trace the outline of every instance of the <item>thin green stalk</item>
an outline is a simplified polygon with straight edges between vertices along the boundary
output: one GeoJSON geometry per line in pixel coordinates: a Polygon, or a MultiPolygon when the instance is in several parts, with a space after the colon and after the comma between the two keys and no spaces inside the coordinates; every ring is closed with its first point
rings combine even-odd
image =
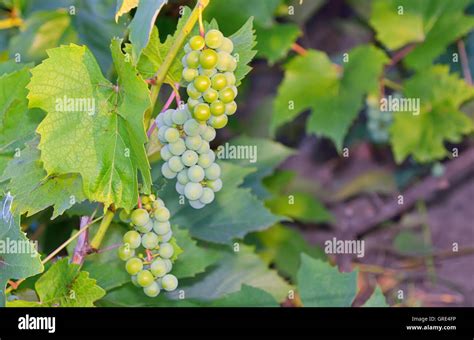
{"type": "Polygon", "coordinates": [[[105,214],[97,231],[93,239],[90,244],[91,248],[94,249],[99,249],[101,244],[110,225],[112,221],[114,216],[114,212],[108,210],[105,214]]]}

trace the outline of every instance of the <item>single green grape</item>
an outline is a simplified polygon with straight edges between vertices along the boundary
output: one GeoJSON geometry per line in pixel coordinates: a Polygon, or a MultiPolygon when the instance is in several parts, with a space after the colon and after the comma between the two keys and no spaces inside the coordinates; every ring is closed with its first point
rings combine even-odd
{"type": "Polygon", "coordinates": [[[156,221],[155,220],[153,229],[155,233],[159,235],[163,235],[167,233],[171,230],[170,222],[169,221],[161,222],[156,221]]]}
{"type": "Polygon", "coordinates": [[[224,37],[221,45],[218,49],[218,51],[223,51],[229,53],[229,54],[233,52],[234,46],[232,40],[226,37],[224,37]]]}
{"type": "Polygon", "coordinates": [[[219,48],[222,44],[224,39],[223,34],[219,31],[215,29],[210,29],[205,35],[205,44],[209,47],[213,49],[215,49],[219,48]]]}
{"type": "Polygon", "coordinates": [[[219,71],[227,71],[230,67],[231,62],[231,58],[232,58],[229,53],[221,51],[219,52],[218,53],[218,61],[216,67],[219,71]]]}
{"type": "Polygon", "coordinates": [[[187,150],[181,155],[181,159],[183,164],[188,167],[192,166],[196,164],[198,160],[198,155],[195,151],[191,150],[187,150]]]}
{"type": "Polygon", "coordinates": [[[197,36],[193,36],[189,41],[189,45],[192,50],[200,50],[204,48],[205,46],[205,39],[199,35],[195,35],[197,36]]]}
{"type": "Polygon", "coordinates": [[[209,121],[212,127],[216,129],[220,129],[226,126],[228,121],[228,117],[226,115],[223,115],[219,116],[212,116],[209,121]]]}
{"type": "Polygon", "coordinates": [[[166,274],[162,279],[161,284],[164,290],[169,291],[175,291],[178,285],[178,281],[177,279],[174,275],[170,274],[166,274]]]}
{"type": "Polygon", "coordinates": [[[200,121],[206,121],[211,115],[210,109],[209,105],[203,103],[196,105],[193,112],[194,114],[194,118],[195,118],[200,121]]]}
{"type": "Polygon", "coordinates": [[[223,89],[227,86],[228,82],[228,81],[227,77],[223,74],[222,73],[218,73],[212,77],[211,82],[212,88],[218,91],[222,90],[223,89]]]}
{"type": "Polygon", "coordinates": [[[177,182],[184,185],[188,183],[189,181],[188,177],[187,176],[187,169],[183,169],[185,170],[180,171],[177,176],[177,182]]]}
{"type": "Polygon", "coordinates": [[[153,221],[150,219],[145,226],[136,226],[136,229],[141,233],[146,233],[152,230],[153,225],[153,221]]]}
{"type": "Polygon", "coordinates": [[[119,214],[119,217],[121,221],[126,223],[130,222],[130,215],[126,210],[122,209],[121,210],[119,214]]]}
{"type": "Polygon", "coordinates": [[[125,261],[129,259],[134,256],[135,256],[135,250],[131,248],[129,244],[128,243],[123,245],[118,248],[118,255],[121,260],[125,261]]]}
{"type": "Polygon", "coordinates": [[[224,114],[225,112],[225,105],[222,101],[218,100],[212,103],[211,102],[210,108],[211,114],[214,116],[219,116],[224,114]]]}
{"type": "Polygon", "coordinates": [[[155,277],[163,277],[168,271],[168,266],[164,259],[158,258],[151,263],[151,265],[150,269],[152,273],[155,277]]]}
{"type": "Polygon", "coordinates": [[[186,147],[183,139],[180,138],[179,140],[173,143],[168,144],[169,151],[174,155],[179,156],[186,150],[186,147]]]}
{"type": "Polygon", "coordinates": [[[206,186],[203,190],[203,193],[200,199],[198,200],[204,204],[208,204],[212,203],[215,197],[214,191],[211,189],[207,187],[206,186]]]}
{"type": "Polygon", "coordinates": [[[214,163],[215,159],[215,154],[211,149],[209,152],[201,154],[199,157],[198,161],[198,165],[205,169],[212,165],[214,163]]]}
{"type": "Polygon", "coordinates": [[[219,94],[215,89],[211,88],[209,88],[203,93],[203,97],[206,102],[211,103],[212,103],[218,99],[219,94]]]}
{"type": "Polygon", "coordinates": [[[185,185],[185,195],[188,200],[197,200],[201,197],[203,189],[202,185],[199,183],[190,182],[185,185]]]}
{"type": "Polygon", "coordinates": [[[161,172],[165,178],[170,179],[172,179],[176,177],[177,175],[177,173],[172,171],[169,167],[168,164],[168,162],[166,162],[162,165],[161,170],[161,172]]]}
{"type": "Polygon", "coordinates": [[[189,119],[190,115],[190,114],[187,110],[183,109],[178,109],[180,110],[175,110],[172,115],[172,119],[174,123],[178,125],[182,125],[189,119]]]}
{"type": "Polygon", "coordinates": [[[187,68],[187,67],[183,69],[182,75],[183,79],[187,82],[190,82],[194,80],[199,74],[198,70],[194,68],[187,68]]]}
{"type": "Polygon", "coordinates": [[[189,97],[196,100],[200,98],[201,96],[201,92],[195,88],[194,83],[191,83],[187,85],[186,91],[189,97]]]}
{"type": "Polygon", "coordinates": [[[223,74],[227,81],[227,86],[231,86],[236,84],[236,79],[234,73],[230,72],[226,72],[223,74]]]}
{"type": "Polygon", "coordinates": [[[206,49],[201,52],[201,53],[199,57],[199,62],[203,69],[210,69],[214,68],[217,64],[218,58],[217,54],[214,50],[210,49],[206,49]]]}
{"type": "Polygon", "coordinates": [[[160,242],[167,242],[172,238],[172,234],[173,234],[171,230],[166,234],[164,235],[160,235],[159,238],[160,242]]]}
{"type": "Polygon", "coordinates": [[[190,119],[184,123],[183,128],[185,132],[188,136],[195,136],[199,134],[200,125],[197,121],[193,119],[190,119]]]}
{"type": "Polygon", "coordinates": [[[233,101],[235,97],[235,94],[231,87],[226,87],[226,88],[220,91],[219,92],[219,99],[224,103],[229,103],[233,101]]]}
{"type": "Polygon", "coordinates": [[[196,209],[200,209],[204,207],[206,205],[199,200],[189,200],[189,203],[192,208],[196,209]]]}
{"type": "Polygon", "coordinates": [[[205,175],[207,179],[213,181],[213,180],[217,180],[220,176],[221,175],[221,171],[220,167],[217,163],[213,163],[212,165],[205,169],[205,175]]]}
{"type": "Polygon", "coordinates": [[[168,161],[168,166],[170,170],[176,173],[177,173],[183,169],[184,167],[184,166],[181,160],[180,156],[172,156],[168,161]]]}
{"type": "Polygon", "coordinates": [[[137,209],[133,211],[131,215],[131,222],[135,225],[139,226],[143,226],[147,224],[149,220],[149,216],[148,212],[144,209],[137,209]]]}
{"type": "Polygon", "coordinates": [[[187,173],[188,175],[189,180],[192,182],[198,183],[202,181],[204,179],[205,173],[204,169],[200,166],[198,165],[194,165],[189,168],[187,173]]]}
{"type": "Polygon", "coordinates": [[[234,114],[237,110],[237,105],[235,101],[231,101],[233,102],[227,103],[225,105],[225,114],[229,116],[234,114]]]}
{"type": "Polygon", "coordinates": [[[154,278],[152,274],[149,270],[142,270],[138,272],[137,277],[137,282],[140,286],[144,287],[148,287],[150,285],[154,282],[154,278]]]}
{"type": "Polygon", "coordinates": [[[160,288],[157,282],[152,282],[151,284],[143,289],[146,296],[147,295],[149,297],[153,297],[151,298],[158,296],[160,292],[160,288]]]}
{"type": "Polygon", "coordinates": [[[188,105],[189,110],[191,110],[191,112],[194,110],[195,106],[199,104],[199,103],[203,103],[202,99],[196,99],[188,98],[187,107],[188,105]]]}
{"type": "Polygon", "coordinates": [[[169,220],[170,216],[170,214],[169,210],[165,207],[160,207],[154,211],[154,216],[157,221],[161,222],[165,222],[169,220]]]}
{"type": "Polygon", "coordinates": [[[237,63],[235,58],[234,57],[230,57],[228,64],[228,71],[233,72],[235,71],[237,67],[237,63]]]}
{"type": "Polygon", "coordinates": [[[201,54],[203,53],[196,51],[192,51],[188,53],[185,58],[186,62],[186,65],[190,68],[198,68],[201,58],[201,54]]]}
{"type": "Polygon", "coordinates": [[[205,129],[201,132],[201,136],[205,141],[210,142],[215,139],[216,135],[216,133],[215,129],[210,126],[206,125],[205,124],[205,129]]]}
{"type": "Polygon", "coordinates": [[[185,142],[187,148],[193,150],[198,150],[201,146],[203,142],[203,141],[200,135],[195,135],[197,136],[190,136],[186,137],[185,142]]]}
{"type": "Polygon", "coordinates": [[[127,244],[131,247],[129,248],[135,249],[139,247],[141,243],[141,238],[140,234],[137,231],[131,230],[124,234],[123,239],[124,244],[127,244]]]}
{"type": "Polygon", "coordinates": [[[174,248],[172,244],[168,243],[162,243],[160,246],[159,251],[159,255],[163,258],[168,259],[172,257],[174,253],[174,248]]]}
{"type": "Polygon", "coordinates": [[[216,74],[217,73],[217,69],[216,68],[206,69],[199,67],[199,69],[198,69],[200,74],[206,76],[210,78],[216,74]]]}
{"type": "Polygon", "coordinates": [[[142,246],[146,249],[153,249],[157,247],[159,240],[158,241],[158,236],[153,232],[149,232],[145,234],[144,234],[142,238],[142,246]]]}
{"type": "Polygon", "coordinates": [[[143,263],[142,260],[136,257],[129,259],[126,263],[125,267],[128,274],[133,275],[135,275],[141,271],[143,267],[143,263]]]}
{"type": "Polygon", "coordinates": [[[193,83],[195,89],[202,93],[206,91],[211,86],[211,82],[208,76],[200,75],[195,78],[193,83]]]}
{"type": "Polygon", "coordinates": [[[221,178],[216,180],[212,181],[207,181],[207,186],[213,190],[215,192],[217,192],[221,190],[223,185],[221,178]]]}
{"type": "Polygon", "coordinates": [[[170,127],[170,128],[167,129],[165,133],[165,140],[169,143],[173,143],[177,141],[180,137],[180,135],[179,131],[175,128],[170,127]]]}
{"type": "Polygon", "coordinates": [[[175,186],[175,190],[177,191],[179,195],[184,195],[184,185],[178,182],[176,182],[175,186]]]}
{"type": "Polygon", "coordinates": [[[210,146],[208,142],[203,141],[201,145],[197,150],[196,148],[196,152],[199,154],[207,153],[210,149],[210,146]]]}
{"type": "Polygon", "coordinates": [[[166,145],[160,150],[160,154],[161,158],[165,161],[168,161],[173,155],[169,150],[169,149],[168,145],[166,145]]]}

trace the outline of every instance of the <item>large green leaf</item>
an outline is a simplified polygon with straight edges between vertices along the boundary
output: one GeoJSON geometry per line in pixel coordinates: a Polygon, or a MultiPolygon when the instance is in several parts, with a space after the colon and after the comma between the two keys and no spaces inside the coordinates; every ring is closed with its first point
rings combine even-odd
{"type": "Polygon", "coordinates": [[[28,85],[30,106],[42,108],[48,113],[37,129],[41,137],[39,147],[44,167],[49,175],[72,173],[79,173],[82,177],[85,195],[91,200],[103,202],[106,207],[113,203],[118,207],[123,207],[129,210],[136,205],[138,194],[137,173],[139,169],[144,183],[144,190],[148,192],[151,182],[149,168],[144,146],[146,139],[143,117],[145,111],[151,106],[147,84],[136,73],[131,63],[126,61],[120,49],[121,40],[113,40],[111,49],[118,78],[117,88],[104,78],[92,54],[87,48],[73,45],[48,50],[49,58],[32,70],[32,79],[28,85]],[[89,101],[95,105],[93,113],[75,106],[70,112],[62,109],[57,103],[76,99],[89,101]]]}
{"type": "Polygon", "coordinates": [[[263,28],[257,27],[257,32],[258,42],[257,46],[258,54],[257,56],[266,58],[271,66],[272,65],[285,57],[291,48],[292,45],[301,33],[299,28],[296,24],[289,23],[285,24],[274,25],[269,28],[263,28]]]}
{"type": "Polygon", "coordinates": [[[14,280],[23,279],[37,274],[43,272],[43,266],[36,248],[28,239],[25,234],[20,230],[20,220],[19,216],[13,216],[10,212],[11,195],[0,202],[0,240],[2,245],[0,248],[0,306],[5,306],[5,288],[8,280],[14,280]]]}
{"type": "Polygon", "coordinates": [[[445,157],[448,153],[443,143],[447,141],[456,143],[461,141],[462,136],[473,130],[473,123],[471,119],[459,110],[460,105],[469,99],[474,97],[474,88],[468,85],[455,74],[449,74],[448,66],[436,66],[423,72],[418,73],[406,82],[404,88],[404,96],[412,100],[420,100],[420,112],[417,116],[410,112],[399,112],[395,114],[394,122],[391,128],[391,142],[396,161],[400,163],[409,155],[413,155],[414,159],[420,162],[427,162],[445,157]]]}
{"type": "Polygon", "coordinates": [[[273,296],[264,290],[243,284],[240,291],[232,293],[210,303],[209,306],[212,307],[273,307],[278,307],[279,305],[273,296]]]}
{"type": "Polygon", "coordinates": [[[307,125],[308,132],[328,137],[334,142],[340,151],[342,147],[345,135],[363,105],[363,97],[366,93],[374,91],[378,88],[378,79],[388,59],[382,51],[372,46],[359,46],[348,53],[348,60],[341,78],[338,73],[337,69],[323,52],[311,50],[304,56],[297,56],[285,66],[285,78],[278,88],[278,92],[274,105],[275,114],[272,123],[272,130],[291,120],[303,111],[311,108],[312,112],[307,125]]]}
{"type": "Polygon", "coordinates": [[[139,0],[117,0],[115,19],[118,22],[118,18],[127,13],[138,6],[139,0]]]}
{"type": "Polygon", "coordinates": [[[256,39],[255,32],[253,28],[253,19],[251,16],[240,29],[229,37],[232,41],[234,46],[233,55],[236,56],[238,61],[236,70],[234,72],[236,79],[236,85],[239,86],[244,77],[250,72],[251,68],[248,64],[252,61],[257,52],[257,51],[252,49],[256,46],[256,39]]]}
{"type": "Polygon", "coordinates": [[[11,181],[6,185],[15,198],[12,205],[12,210],[16,213],[30,216],[51,206],[54,208],[52,220],[76,203],[82,202],[85,198],[83,191],[81,178],[76,174],[66,174],[54,176],[47,176],[40,160],[40,153],[34,144],[21,151],[20,156],[12,159],[8,164],[3,175],[0,178],[0,182],[7,180],[11,181]]]}
{"type": "Polygon", "coordinates": [[[350,307],[356,295],[357,283],[357,272],[345,273],[341,273],[338,269],[331,266],[326,262],[314,259],[302,253],[301,258],[301,266],[297,274],[298,284],[298,288],[302,302],[305,307],[350,307]]]}
{"type": "Polygon", "coordinates": [[[96,281],[88,277],[89,273],[80,270],[80,266],[75,264],[70,264],[68,257],[58,261],[46,272],[41,277],[35,284],[35,287],[39,300],[38,302],[17,300],[7,303],[8,307],[94,307],[94,302],[105,296],[105,291],[100,287],[96,285],[96,281]]]}
{"type": "Polygon", "coordinates": [[[380,286],[377,285],[371,297],[364,303],[363,307],[387,307],[391,306],[386,302],[386,299],[380,287],[380,286]]]}

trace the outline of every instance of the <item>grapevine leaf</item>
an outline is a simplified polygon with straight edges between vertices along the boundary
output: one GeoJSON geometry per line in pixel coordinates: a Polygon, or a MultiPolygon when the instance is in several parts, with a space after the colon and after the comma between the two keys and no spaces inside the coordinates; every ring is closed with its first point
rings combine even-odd
{"type": "Polygon", "coordinates": [[[253,16],[246,21],[246,22],[240,29],[229,37],[232,41],[234,45],[234,50],[232,54],[237,57],[238,62],[237,67],[234,73],[236,78],[236,85],[239,86],[244,77],[250,72],[251,68],[248,64],[249,64],[256,55],[257,51],[253,49],[257,43],[256,40],[255,31],[253,28],[253,16]]]}
{"type": "Polygon", "coordinates": [[[210,303],[209,307],[278,307],[279,305],[273,296],[264,290],[247,285],[243,284],[240,291],[229,294],[221,298],[210,303]]]}
{"type": "Polygon", "coordinates": [[[12,207],[12,211],[19,214],[26,214],[30,216],[51,206],[55,209],[51,218],[53,219],[60,215],[66,210],[76,203],[82,202],[85,198],[82,188],[82,182],[80,177],[76,174],[67,174],[48,177],[42,166],[40,159],[40,153],[34,145],[29,145],[20,153],[20,157],[13,158],[8,164],[3,175],[0,178],[0,182],[9,180],[8,187],[14,197],[12,207]]]}
{"type": "Polygon", "coordinates": [[[173,234],[176,239],[176,242],[184,249],[183,253],[179,256],[178,260],[174,263],[172,273],[178,278],[182,278],[193,277],[197,274],[204,272],[206,268],[215,263],[220,257],[220,253],[212,249],[208,249],[198,246],[196,242],[189,236],[189,232],[185,229],[179,228],[173,228],[173,234]]]}
{"type": "Polygon", "coordinates": [[[296,40],[301,33],[299,28],[296,24],[289,23],[283,24],[274,25],[269,28],[264,28],[256,27],[258,42],[257,46],[258,52],[257,56],[266,58],[271,66],[272,65],[285,57],[291,48],[291,46],[296,40]]]}
{"type": "Polygon", "coordinates": [[[116,87],[103,77],[95,60],[87,48],[74,45],[64,46],[47,51],[50,57],[32,70],[32,78],[28,86],[29,92],[28,96],[30,107],[39,107],[48,113],[36,131],[42,136],[39,146],[44,167],[49,175],[72,173],[79,173],[82,177],[85,195],[91,200],[102,202],[106,207],[113,203],[130,211],[136,204],[138,195],[137,170],[141,173],[145,191],[149,191],[150,181],[149,166],[144,147],[146,140],[143,116],[151,104],[146,83],[136,75],[136,71],[120,51],[120,40],[113,40],[111,47],[114,62],[118,75],[118,86],[116,87]],[[69,111],[68,102],[78,103],[77,99],[93,103],[93,112],[78,106],[69,111]]]}
{"type": "MultiPolygon", "coordinates": [[[[237,238],[242,238],[249,232],[265,229],[282,219],[270,213],[258,199],[251,194],[250,189],[240,187],[245,177],[255,170],[241,167],[227,163],[221,161],[223,189],[216,194],[216,199],[204,209],[200,210],[193,209],[186,203],[176,194],[174,181],[168,181],[160,196],[166,203],[171,212],[173,224],[185,226],[189,229],[192,236],[199,239],[217,243],[228,243],[237,238]]],[[[156,166],[157,172],[161,169],[156,166]]]]}
{"type": "Polygon", "coordinates": [[[134,8],[138,7],[139,0],[118,0],[117,3],[116,9],[115,20],[117,22],[119,17],[129,12],[134,8]]]}
{"type": "Polygon", "coordinates": [[[13,216],[10,212],[11,195],[6,197],[0,203],[0,240],[2,245],[0,248],[0,306],[5,306],[5,288],[8,280],[14,280],[23,279],[37,274],[43,272],[43,266],[36,248],[28,239],[25,234],[20,230],[20,220],[19,216],[13,216]]]}
{"type": "MultiPolygon", "coordinates": [[[[58,261],[46,272],[41,277],[35,284],[35,287],[39,300],[36,304],[32,304],[29,300],[26,304],[29,307],[93,307],[95,301],[101,298],[105,295],[105,291],[97,285],[95,280],[89,278],[89,273],[80,270],[80,266],[75,264],[70,264],[67,257],[58,261]]],[[[26,301],[17,300],[8,303],[8,307],[23,307],[26,301]]]]}
{"type": "Polygon", "coordinates": [[[369,299],[364,303],[363,307],[389,307],[389,306],[386,301],[386,299],[379,285],[377,285],[373,293],[369,299]]]}
{"type": "Polygon", "coordinates": [[[320,260],[314,259],[305,254],[301,254],[301,266],[297,274],[298,289],[304,306],[309,307],[350,307],[356,295],[357,283],[357,272],[345,273],[341,273],[338,269],[333,267],[327,263],[320,260]]]}
{"type": "Polygon", "coordinates": [[[383,68],[388,59],[383,52],[372,46],[359,46],[348,53],[349,62],[344,67],[344,72],[340,80],[336,68],[324,53],[316,51],[310,51],[304,56],[296,57],[286,65],[285,77],[278,90],[278,94],[274,104],[275,116],[272,125],[273,130],[277,127],[289,121],[301,112],[308,109],[312,110],[307,127],[309,132],[329,137],[335,144],[339,150],[341,150],[346,133],[363,105],[363,97],[366,93],[374,91],[378,88],[378,78],[383,68]]]}
{"type": "MultiPolygon", "coordinates": [[[[269,293],[279,302],[283,301],[292,287],[285,281],[273,270],[268,268],[266,264],[254,253],[252,248],[241,244],[239,252],[227,251],[223,251],[222,258],[218,263],[215,268],[205,276],[194,281],[194,283],[188,286],[181,286],[181,290],[183,290],[187,299],[193,299],[201,301],[208,301],[217,299],[240,290],[242,285],[244,284],[261,289],[269,293]]],[[[178,292],[174,292],[169,294],[171,298],[178,298],[178,292]]]]}
{"type": "Polygon", "coordinates": [[[145,1],[140,1],[136,12],[129,26],[130,34],[130,40],[132,44],[132,56],[134,61],[138,61],[143,49],[146,47],[150,39],[150,35],[156,19],[161,9],[167,2],[167,0],[149,0],[145,1]]]}
{"type": "Polygon", "coordinates": [[[418,73],[405,83],[404,97],[415,100],[420,99],[420,112],[417,116],[410,112],[399,112],[395,114],[394,121],[390,131],[392,148],[397,162],[401,162],[409,155],[413,155],[414,159],[420,162],[427,162],[443,158],[448,153],[443,143],[447,141],[455,143],[460,141],[464,135],[472,131],[474,127],[470,118],[459,110],[460,105],[469,99],[474,97],[474,89],[468,85],[455,74],[449,74],[449,66],[435,66],[428,70],[418,73]]]}

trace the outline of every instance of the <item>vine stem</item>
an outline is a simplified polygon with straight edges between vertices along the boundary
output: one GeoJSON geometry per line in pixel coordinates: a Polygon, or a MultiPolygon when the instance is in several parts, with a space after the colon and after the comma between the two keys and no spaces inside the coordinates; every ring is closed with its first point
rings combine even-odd
{"type": "Polygon", "coordinates": [[[291,47],[292,50],[298,54],[302,56],[306,55],[307,54],[307,50],[305,48],[298,44],[297,43],[293,43],[291,47]]]}
{"type": "Polygon", "coordinates": [[[96,233],[90,244],[91,248],[96,250],[99,249],[105,235],[112,221],[115,214],[112,210],[107,210],[96,233]]]}
{"type": "Polygon", "coordinates": [[[470,71],[468,59],[464,42],[462,39],[458,40],[457,45],[460,56],[461,63],[464,77],[466,82],[470,85],[473,85],[471,73],[470,71]]]}

